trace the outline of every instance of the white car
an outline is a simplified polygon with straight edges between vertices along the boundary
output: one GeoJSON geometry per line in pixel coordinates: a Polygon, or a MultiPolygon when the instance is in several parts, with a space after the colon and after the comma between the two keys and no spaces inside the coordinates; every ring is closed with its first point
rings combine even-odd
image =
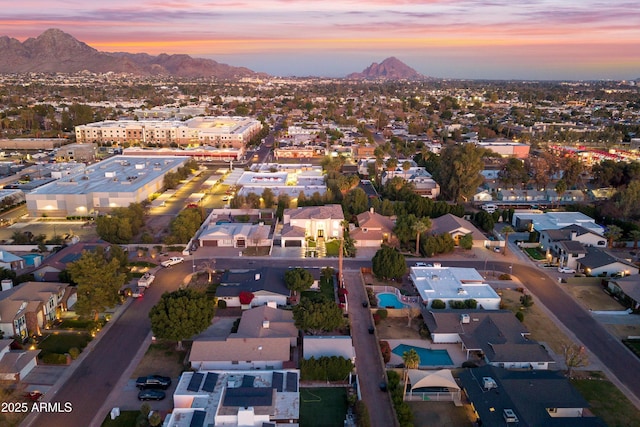
{"type": "Polygon", "coordinates": [[[139,298],[143,296],[145,292],[146,288],[144,287],[135,287],[137,288],[133,290],[132,295],[133,298],[139,298]]]}
{"type": "Polygon", "coordinates": [[[558,267],[558,272],[563,273],[567,273],[572,274],[576,273],[576,270],[572,268],[566,267],[558,267]]]}
{"type": "Polygon", "coordinates": [[[180,257],[172,257],[162,262],[161,265],[163,267],[168,267],[179,264],[183,262],[184,262],[184,258],[180,257]]]}

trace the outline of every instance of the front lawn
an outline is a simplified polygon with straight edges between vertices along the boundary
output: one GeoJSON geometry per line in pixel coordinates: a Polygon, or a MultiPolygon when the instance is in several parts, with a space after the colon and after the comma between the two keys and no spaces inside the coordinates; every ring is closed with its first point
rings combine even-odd
{"type": "Polygon", "coordinates": [[[340,388],[333,387],[329,388],[300,388],[300,427],[326,427],[343,426],[347,411],[347,393],[345,388],[340,388]]]}
{"type": "MultiPolygon", "coordinates": [[[[599,417],[610,427],[636,427],[640,426],[640,412],[615,385],[605,379],[594,378],[596,379],[572,379],[571,382],[581,394],[590,403],[592,412],[599,417]]],[[[602,377],[602,373],[592,373],[592,377],[602,377]]]]}
{"type": "Polygon", "coordinates": [[[326,243],[326,256],[329,257],[338,257],[339,255],[340,245],[340,241],[338,240],[333,240],[326,243]]]}
{"type": "Polygon", "coordinates": [[[140,411],[121,411],[119,416],[113,420],[111,418],[108,414],[101,427],[127,427],[136,426],[137,417],[141,414],[140,411]]]}
{"type": "Polygon", "coordinates": [[[69,352],[69,349],[76,347],[80,350],[86,347],[88,343],[92,340],[91,336],[87,333],[81,332],[75,333],[61,333],[44,335],[38,346],[43,352],[64,354],[69,352]]]}
{"type": "Polygon", "coordinates": [[[546,258],[546,254],[543,252],[538,248],[524,248],[524,250],[532,259],[537,260],[543,260],[546,258]]]}
{"type": "Polygon", "coordinates": [[[630,339],[623,339],[622,342],[638,357],[640,357],[640,340],[636,339],[628,340],[630,339]]]}
{"type": "Polygon", "coordinates": [[[58,327],[60,329],[78,329],[88,331],[93,327],[95,323],[92,319],[70,318],[64,318],[58,327]]]}

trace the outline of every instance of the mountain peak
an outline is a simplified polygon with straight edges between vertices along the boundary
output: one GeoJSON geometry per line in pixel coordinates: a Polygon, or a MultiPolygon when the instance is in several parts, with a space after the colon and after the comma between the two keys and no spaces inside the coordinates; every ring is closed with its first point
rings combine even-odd
{"type": "Polygon", "coordinates": [[[383,60],[380,64],[375,62],[360,73],[353,73],[348,75],[347,78],[354,79],[390,79],[394,80],[401,79],[420,79],[424,77],[415,70],[405,64],[397,58],[392,56],[383,60]]]}

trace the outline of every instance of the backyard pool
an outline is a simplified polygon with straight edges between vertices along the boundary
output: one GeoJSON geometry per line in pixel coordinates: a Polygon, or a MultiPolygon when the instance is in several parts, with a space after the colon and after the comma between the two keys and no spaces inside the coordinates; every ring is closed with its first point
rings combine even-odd
{"type": "Polygon", "coordinates": [[[377,293],[378,303],[378,307],[383,308],[392,308],[399,309],[407,307],[407,305],[399,301],[396,295],[392,293],[377,293]]]}
{"type": "Polygon", "coordinates": [[[392,351],[392,353],[402,357],[403,353],[413,348],[418,354],[420,358],[420,366],[445,366],[454,364],[448,353],[448,351],[444,349],[434,350],[403,344],[402,344],[395,347],[392,351]]]}

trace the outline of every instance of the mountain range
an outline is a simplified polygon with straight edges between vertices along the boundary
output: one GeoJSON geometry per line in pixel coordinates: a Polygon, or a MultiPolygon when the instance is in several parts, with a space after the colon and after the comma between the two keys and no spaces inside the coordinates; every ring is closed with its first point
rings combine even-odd
{"type": "MultiPolygon", "coordinates": [[[[23,42],[7,36],[0,37],[0,72],[5,74],[34,72],[55,73],[74,73],[87,70],[96,73],[110,72],[152,76],[157,75],[168,75],[187,78],[198,77],[214,77],[222,79],[230,79],[246,77],[268,77],[266,73],[258,73],[244,67],[237,67],[220,63],[210,59],[194,58],[185,54],[162,54],[155,56],[144,53],[133,54],[123,52],[111,53],[99,51],[58,29],[48,29],[36,38],[29,38],[23,42]]],[[[396,58],[391,56],[380,63],[373,63],[360,73],[348,74],[347,79],[419,79],[423,76],[396,58]]]]}

